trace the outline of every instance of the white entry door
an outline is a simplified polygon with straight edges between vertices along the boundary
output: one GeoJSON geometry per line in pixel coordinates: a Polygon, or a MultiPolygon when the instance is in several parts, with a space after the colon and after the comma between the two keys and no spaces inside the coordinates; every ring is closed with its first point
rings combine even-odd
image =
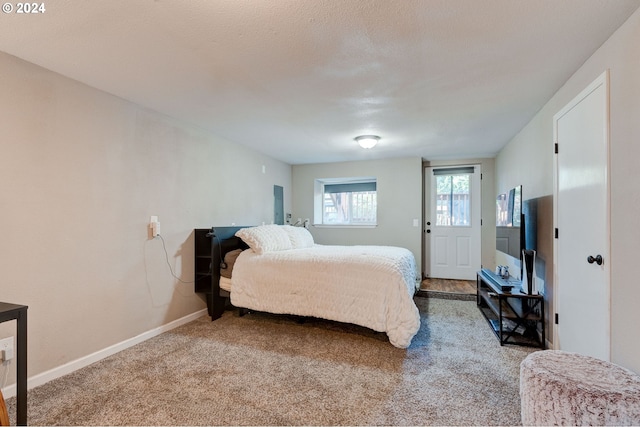
{"type": "Polygon", "coordinates": [[[475,280],[477,271],[481,269],[481,172],[479,164],[469,166],[445,167],[430,167],[426,169],[426,179],[429,190],[429,197],[424,197],[429,204],[425,230],[429,250],[424,252],[429,259],[425,261],[425,276],[436,278],[475,280]]]}
{"type": "Polygon", "coordinates": [[[555,179],[556,183],[554,213],[558,236],[555,240],[555,304],[557,323],[555,327],[555,348],[585,354],[605,360],[610,359],[610,264],[609,184],[608,175],[609,151],[608,73],[604,73],[568,105],[554,116],[554,132],[557,148],[555,179]]]}

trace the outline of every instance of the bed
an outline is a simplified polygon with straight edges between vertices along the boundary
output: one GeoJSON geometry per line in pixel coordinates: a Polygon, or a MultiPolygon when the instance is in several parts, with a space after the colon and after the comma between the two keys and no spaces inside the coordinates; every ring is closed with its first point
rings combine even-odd
{"type": "Polygon", "coordinates": [[[227,227],[214,228],[213,256],[220,264],[219,269],[213,269],[220,291],[211,298],[227,298],[233,306],[240,309],[318,318],[354,324],[387,334],[391,344],[400,348],[407,348],[420,326],[420,316],[412,297],[420,285],[414,256],[408,249],[390,246],[340,246],[316,244],[308,230],[301,227],[270,225],[263,226],[235,228],[227,227]]]}

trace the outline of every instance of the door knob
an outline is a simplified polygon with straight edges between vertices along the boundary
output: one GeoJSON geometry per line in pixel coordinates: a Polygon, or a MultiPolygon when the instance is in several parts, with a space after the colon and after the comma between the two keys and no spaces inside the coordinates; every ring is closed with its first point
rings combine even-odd
{"type": "Polygon", "coordinates": [[[599,265],[602,265],[603,263],[603,259],[601,255],[596,255],[598,256],[594,257],[590,255],[589,257],[588,255],[587,261],[589,264],[593,264],[594,262],[599,265]]]}

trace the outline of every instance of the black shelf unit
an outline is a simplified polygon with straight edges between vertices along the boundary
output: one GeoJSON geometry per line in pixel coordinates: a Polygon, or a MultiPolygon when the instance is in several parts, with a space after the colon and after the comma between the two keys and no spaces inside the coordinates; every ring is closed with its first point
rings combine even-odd
{"type": "Polygon", "coordinates": [[[194,272],[195,276],[194,291],[197,293],[204,293],[207,304],[208,313],[212,320],[220,318],[225,310],[228,295],[225,291],[220,289],[219,283],[220,271],[219,260],[220,256],[217,247],[214,243],[216,238],[212,228],[207,229],[194,229],[194,272]],[[221,299],[220,297],[222,293],[226,294],[221,299]],[[218,258],[218,263],[213,261],[218,258]]]}
{"type": "Polygon", "coordinates": [[[544,299],[542,295],[533,295],[522,293],[519,289],[520,283],[512,280],[505,280],[488,270],[482,270],[477,273],[477,305],[487,320],[501,345],[508,344],[545,348],[544,299]]]}
{"type": "Polygon", "coordinates": [[[205,295],[209,315],[215,320],[221,317],[225,309],[232,307],[230,301],[230,293],[220,288],[220,276],[221,264],[224,259],[224,255],[231,250],[240,248],[247,249],[247,245],[234,235],[241,227],[233,226],[231,227],[219,227],[204,229],[194,229],[194,291],[205,295]]]}
{"type": "Polygon", "coordinates": [[[195,292],[200,293],[210,292],[211,287],[212,265],[212,237],[208,234],[212,231],[209,229],[194,229],[195,251],[195,292]]]}

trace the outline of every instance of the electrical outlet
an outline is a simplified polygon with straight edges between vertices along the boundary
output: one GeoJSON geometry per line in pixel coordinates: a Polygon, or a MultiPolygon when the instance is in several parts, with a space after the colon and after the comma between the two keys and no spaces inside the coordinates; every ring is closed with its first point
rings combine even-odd
{"type": "Polygon", "coordinates": [[[152,236],[153,238],[157,237],[160,233],[160,223],[158,217],[159,216],[151,216],[150,218],[150,222],[149,226],[151,230],[152,236]]]}
{"type": "Polygon", "coordinates": [[[13,359],[14,347],[14,337],[9,337],[0,340],[0,359],[3,361],[7,361],[13,359]]]}

